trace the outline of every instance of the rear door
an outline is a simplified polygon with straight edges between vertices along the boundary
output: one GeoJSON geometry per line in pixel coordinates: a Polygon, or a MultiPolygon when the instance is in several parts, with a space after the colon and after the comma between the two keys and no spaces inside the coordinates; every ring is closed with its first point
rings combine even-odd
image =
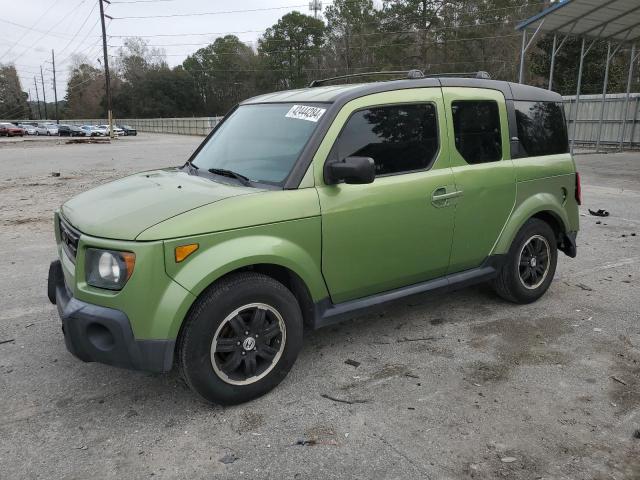
{"type": "Polygon", "coordinates": [[[503,94],[495,90],[476,88],[444,87],[443,92],[448,128],[451,133],[449,140],[452,167],[456,188],[460,195],[456,200],[455,213],[455,224],[449,272],[453,273],[477,267],[485,260],[492,250],[515,205],[516,193],[516,177],[510,151],[507,111],[503,94]]]}
{"type": "Polygon", "coordinates": [[[333,303],[337,303],[417,283],[445,274],[448,266],[453,226],[453,209],[446,195],[454,189],[452,172],[449,166],[448,143],[440,88],[422,88],[376,94],[360,98],[345,105],[327,134],[319,152],[320,156],[326,147],[330,152],[314,160],[316,168],[316,184],[322,212],[322,268],[333,303]],[[350,156],[366,156],[375,159],[376,177],[374,183],[363,185],[325,185],[322,170],[325,159],[340,159],[350,156]]]}

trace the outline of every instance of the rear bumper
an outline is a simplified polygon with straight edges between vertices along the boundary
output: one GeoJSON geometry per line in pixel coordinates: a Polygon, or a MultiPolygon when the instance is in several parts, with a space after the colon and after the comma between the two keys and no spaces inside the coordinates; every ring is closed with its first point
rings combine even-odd
{"type": "Polygon", "coordinates": [[[563,234],[560,245],[559,244],[559,249],[571,258],[575,258],[577,255],[577,246],[576,241],[577,237],[577,233],[578,232],[574,231],[563,234]]]}
{"type": "Polygon", "coordinates": [[[172,369],[175,340],[136,340],[127,315],[122,311],[87,303],[74,298],[65,283],[60,260],[51,263],[49,271],[48,286],[48,295],[51,302],[57,305],[58,312],[62,322],[65,344],[70,353],[85,362],[98,362],[118,367],[155,372],[166,372],[172,369]]]}

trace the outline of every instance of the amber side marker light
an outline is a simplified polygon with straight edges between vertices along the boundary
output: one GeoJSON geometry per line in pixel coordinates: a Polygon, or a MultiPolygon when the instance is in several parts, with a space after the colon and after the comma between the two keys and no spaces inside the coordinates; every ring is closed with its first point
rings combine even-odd
{"type": "Polygon", "coordinates": [[[175,248],[175,261],[178,263],[183,261],[194,252],[199,249],[199,244],[194,244],[182,245],[175,248]]]}

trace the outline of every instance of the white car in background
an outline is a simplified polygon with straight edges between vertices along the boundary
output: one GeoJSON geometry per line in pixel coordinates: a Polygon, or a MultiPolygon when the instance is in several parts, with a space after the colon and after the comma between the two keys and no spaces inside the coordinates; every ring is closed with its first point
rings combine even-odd
{"type": "Polygon", "coordinates": [[[45,124],[39,124],[35,126],[34,127],[36,136],[43,135],[49,135],[49,132],[45,124]]]}
{"type": "MultiPolygon", "coordinates": [[[[114,126],[114,136],[119,136],[124,135],[124,130],[118,127],[114,126]]],[[[109,126],[107,125],[100,125],[97,127],[102,128],[105,130],[105,135],[108,136],[109,136],[109,126]]]]}
{"type": "Polygon", "coordinates": [[[36,135],[36,128],[34,125],[30,124],[19,124],[18,126],[22,128],[23,128],[25,134],[28,135],[36,135]]]}
{"type": "Polygon", "coordinates": [[[92,126],[94,133],[95,131],[98,136],[107,136],[108,134],[108,126],[104,125],[94,125],[96,126],[92,126]]]}
{"type": "Polygon", "coordinates": [[[56,136],[58,135],[58,126],[55,124],[45,124],[45,126],[47,130],[47,135],[56,136]]]}

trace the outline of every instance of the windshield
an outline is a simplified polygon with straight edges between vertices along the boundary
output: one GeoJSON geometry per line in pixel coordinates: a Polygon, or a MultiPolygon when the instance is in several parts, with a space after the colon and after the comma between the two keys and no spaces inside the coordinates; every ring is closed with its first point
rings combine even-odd
{"type": "Polygon", "coordinates": [[[266,104],[242,105],[227,117],[194,158],[192,163],[201,169],[229,170],[246,177],[252,181],[282,185],[292,169],[306,143],[317,125],[318,121],[327,109],[320,105],[299,105],[278,103],[266,104]]]}

